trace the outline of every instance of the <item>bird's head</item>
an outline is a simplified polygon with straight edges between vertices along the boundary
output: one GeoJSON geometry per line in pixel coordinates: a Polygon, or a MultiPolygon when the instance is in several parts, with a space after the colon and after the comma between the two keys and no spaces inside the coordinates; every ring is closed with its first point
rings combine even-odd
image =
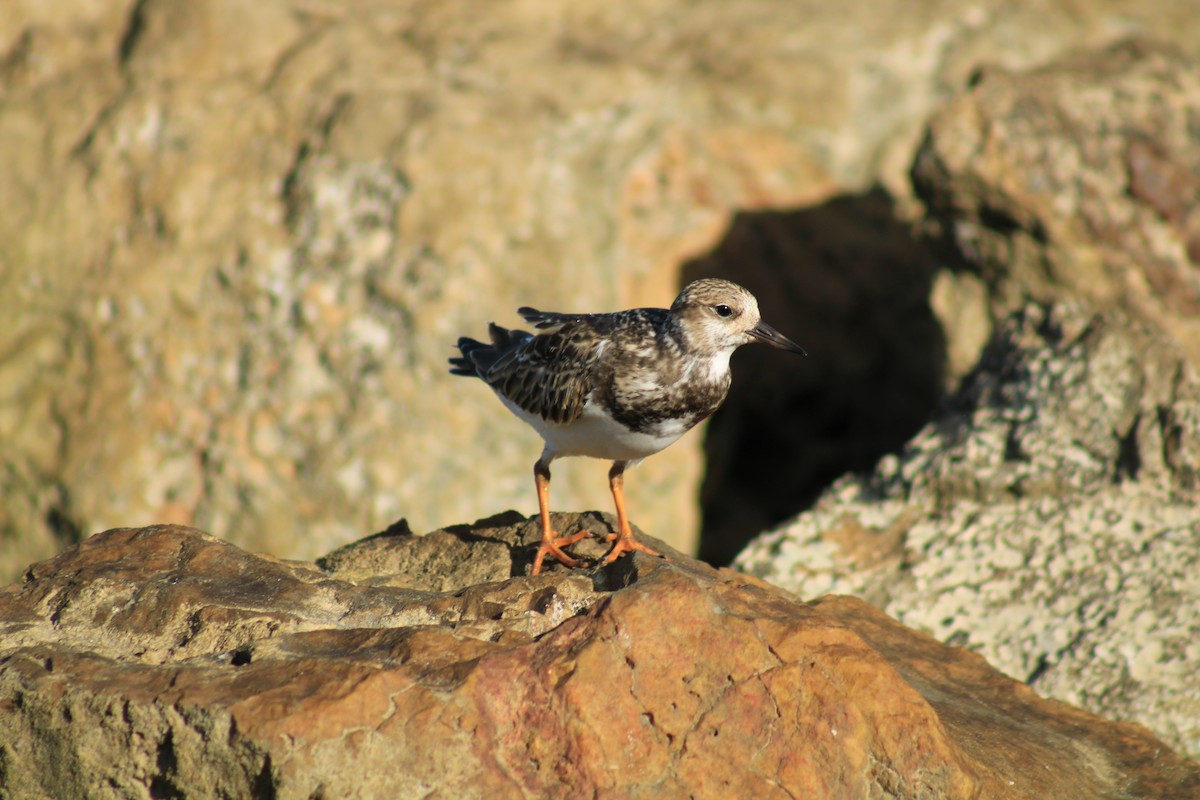
{"type": "Polygon", "coordinates": [[[690,346],[696,351],[713,353],[730,352],[743,344],[762,342],[780,349],[807,355],[803,348],[780,333],[761,319],[757,300],[747,289],[729,281],[718,279],[699,279],[687,285],[672,304],[671,311],[690,346]]]}

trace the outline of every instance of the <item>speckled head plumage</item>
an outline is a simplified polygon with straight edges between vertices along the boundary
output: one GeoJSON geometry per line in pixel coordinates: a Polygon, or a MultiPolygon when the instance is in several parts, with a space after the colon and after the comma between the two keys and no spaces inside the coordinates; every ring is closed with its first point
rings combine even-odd
{"type": "Polygon", "coordinates": [[[713,354],[726,350],[731,351],[744,344],[760,341],[779,348],[806,354],[803,350],[762,321],[757,300],[746,288],[726,280],[709,278],[696,280],[686,286],[673,303],[670,311],[687,340],[688,348],[694,351],[713,354]]]}
{"type": "Polygon", "coordinates": [[[669,309],[645,308],[601,314],[563,314],[522,307],[518,311],[535,333],[489,325],[490,344],[462,336],[457,343],[462,356],[450,359],[452,374],[480,377],[512,412],[538,431],[546,445],[535,466],[543,537],[533,568],[536,575],[546,553],[573,567],[580,564],[560,548],[575,541],[560,538],[550,529],[548,505],[549,465],[557,457],[582,455],[613,460],[610,483],[617,506],[620,531],[606,562],[634,549],[652,552],[635,541],[624,511],[621,477],[626,465],[664,449],[721,405],[730,385],[729,357],[738,346],[756,341],[801,354],[805,351],[761,320],[757,301],[748,290],[727,280],[701,279],[686,286],[669,309]]]}

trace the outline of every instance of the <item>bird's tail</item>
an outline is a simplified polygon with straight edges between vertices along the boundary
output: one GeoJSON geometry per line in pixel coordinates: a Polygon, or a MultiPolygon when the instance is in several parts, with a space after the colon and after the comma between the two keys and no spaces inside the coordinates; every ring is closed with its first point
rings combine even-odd
{"type": "Polygon", "coordinates": [[[457,346],[463,356],[449,358],[450,373],[454,375],[478,377],[482,378],[470,354],[488,346],[483,343],[468,337],[461,337],[457,342],[457,346]]]}
{"type": "Polygon", "coordinates": [[[487,373],[498,360],[525,341],[533,337],[526,331],[507,329],[490,322],[489,327],[490,345],[468,337],[462,337],[456,342],[462,356],[449,359],[451,375],[472,376],[486,379],[487,373]]]}

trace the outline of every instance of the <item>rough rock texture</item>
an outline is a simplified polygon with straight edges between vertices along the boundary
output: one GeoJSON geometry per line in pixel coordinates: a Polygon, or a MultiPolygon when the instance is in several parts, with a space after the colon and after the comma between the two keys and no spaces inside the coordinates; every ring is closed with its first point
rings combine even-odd
{"type": "MultiPolygon", "coordinates": [[[[605,569],[522,577],[537,527],[514,514],[417,538],[398,528],[338,551],[317,565],[255,556],[194,529],[168,526],[108,531],[26,571],[24,582],[0,591],[0,781],[6,798],[271,797],[502,797],[1011,798],[1191,800],[1200,790],[1200,767],[1175,755],[1139,726],[1108,722],[1035,693],[993,670],[978,656],[906,629],[858,599],[831,597],[810,604],[733,572],[721,572],[673,553],[670,563],[638,554],[605,569]]],[[[609,531],[612,520],[561,515],[560,530],[609,531]]],[[[603,545],[592,540],[580,550],[599,555],[603,545]]]]}
{"type": "Polygon", "coordinates": [[[1160,333],[1115,310],[1098,315],[1079,306],[1030,306],[1008,319],[961,391],[898,457],[888,457],[872,475],[842,479],[810,511],[754,541],[736,565],[804,596],[840,591],[861,596],[907,624],[979,652],[1000,669],[1045,693],[1110,717],[1141,722],[1184,751],[1200,755],[1200,443],[1200,378],[1180,350],[1160,333]]]}
{"type": "Polygon", "coordinates": [[[936,113],[912,170],[916,187],[968,281],[976,275],[987,285],[990,310],[1000,319],[1030,297],[1046,302],[1065,297],[1084,297],[1100,305],[1117,304],[1172,335],[1200,367],[1200,107],[1200,59],[1166,44],[1134,39],[1105,48],[1081,51],[1030,72],[1013,73],[997,69],[981,70],[968,91],[936,113]]]}
{"type": "MultiPolygon", "coordinates": [[[[464,386],[444,373],[450,342],[525,303],[571,310],[669,302],[683,263],[718,247],[735,212],[798,211],[733,255],[798,251],[854,253],[875,224],[824,225],[826,203],[846,208],[876,181],[898,196],[908,192],[905,174],[928,112],[959,89],[980,61],[1016,69],[1045,61],[1066,48],[1141,30],[1197,47],[1200,19],[1187,3],[1159,0],[812,3],[659,0],[626,6],[598,0],[478,4],[467,0],[360,0],[348,3],[132,0],[101,3],[8,0],[0,24],[0,515],[0,569],[8,574],[85,533],[118,524],[184,521],[282,555],[313,556],[405,513],[421,531],[506,507],[533,508],[529,471],[538,443],[479,386],[464,386]]],[[[895,310],[860,283],[815,279],[774,296],[787,313],[775,323],[815,353],[790,387],[747,386],[752,410],[788,408],[800,396],[808,425],[760,447],[813,454],[805,472],[821,481],[919,426],[930,386],[890,367],[914,330],[930,329],[923,303],[895,310]],[[862,397],[914,410],[880,432],[880,408],[862,397]]],[[[694,541],[699,436],[645,464],[628,483],[634,517],[683,546],[694,541]]],[[[607,502],[603,466],[567,464],[556,472],[556,508],[598,507],[607,502]]],[[[891,202],[870,203],[893,231],[891,202]]],[[[876,275],[898,268],[880,258],[876,275]]],[[[772,501],[773,516],[795,510],[772,501]]]]}

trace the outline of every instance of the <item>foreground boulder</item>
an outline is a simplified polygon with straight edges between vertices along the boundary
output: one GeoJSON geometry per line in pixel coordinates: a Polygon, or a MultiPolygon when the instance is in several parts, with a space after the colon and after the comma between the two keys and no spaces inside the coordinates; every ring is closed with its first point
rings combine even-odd
{"type": "MultiPolygon", "coordinates": [[[[1175,755],[1140,726],[1110,722],[1036,694],[988,666],[981,657],[907,629],[860,600],[834,596],[808,604],[770,586],[672,554],[669,562],[638,555],[608,567],[523,577],[537,532],[535,523],[507,515],[417,538],[401,527],[343,549],[313,565],[253,555],[194,529],[172,526],[110,530],[26,571],[23,582],[0,591],[0,775],[7,797],[438,797],[1193,798],[1200,792],[1200,768],[1175,755]]],[[[556,517],[559,531],[609,532],[612,521],[591,515],[556,517]]],[[[599,556],[604,544],[588,540],[578,552],[599,556]]]]}

